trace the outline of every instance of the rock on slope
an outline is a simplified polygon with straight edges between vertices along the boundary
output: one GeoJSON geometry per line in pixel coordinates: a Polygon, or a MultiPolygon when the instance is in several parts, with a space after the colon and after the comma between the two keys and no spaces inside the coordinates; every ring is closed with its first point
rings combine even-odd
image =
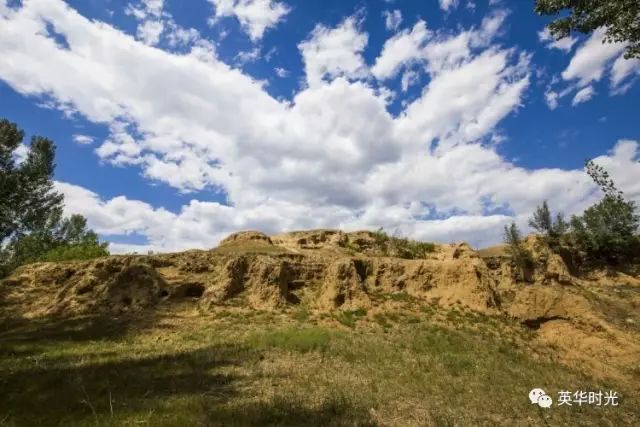
{"type": "Polygon", "coordinates": [[[640,305],[640,279],[616,273],[613,277],[575,277],[561,257],[538,244],[533,236],[525,243],[534,251],[535,267],[530,273],[528,283],[518,282],[509,258],[497,250],[478,253],[465,244],[440,245],[422,259],[405,259],[383,256],[373,232],[346,233],[335,230],[313,230],[269,236],[254,231],[237,233],[222,241],[219,247],[210,251],[191,251],[173,254],[115,256],[84,262],[42,263],[25,266],[0,283],[0,311],[4,317],[30,318],[101,313],[118,313],[189,303],[206,312],[230,304],[241,304],[252,308],[275,310],[297,305],[303,300],[310,308],[322,311],[367,308],[374,306],[380,295],[403,292],[419,300],[439,305],[444,309],[455,307],[467,308],[482,313],[509,317],[536,331],[539,343],[558,347],[562,357],[592,364],[595,370],[612,370],[612,376],[621,371],[614,368],[640,362],[640,352],[637,310],[640,305]]]}

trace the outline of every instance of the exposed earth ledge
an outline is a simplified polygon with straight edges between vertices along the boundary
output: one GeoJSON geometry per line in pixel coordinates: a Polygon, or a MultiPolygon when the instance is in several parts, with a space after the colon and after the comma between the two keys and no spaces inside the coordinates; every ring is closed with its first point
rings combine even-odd
{"type": "Polygon", "coordinates": [[[208,251],[196,250],[170,254],[112,256],[84,262],[40,263],[23,266],[0,283],[0,306],[3,319],[32,319],[50,316],[71,316],[100,313],[118,315],[145,311],[160,307],[195,308],[204,314],[228,307],[285,311],[302,304],[314,311],[324,312],[366,309],[370,314],[381,311],[400,296],[443,310],[465,310],[518,322],[534,333],[539,344],[556,349],[565,362],[585,363],[604,376],[621,378],[640,358],[640,280],[637,274],[598,271],[577,277],[558,254],[553,253],[534,236],[529,236],[524,243],[533,252],[534,266],[526,282],[518,281],[510,259],[502,246],[476,251],[465,243],[437,245],[421,259],[405,259],[383,255],[375,233],[364,231],[347,233],[336,230],[311,230],[268,236],[255,230],[236,233],[223,240],[217,248],[208,251]]]}

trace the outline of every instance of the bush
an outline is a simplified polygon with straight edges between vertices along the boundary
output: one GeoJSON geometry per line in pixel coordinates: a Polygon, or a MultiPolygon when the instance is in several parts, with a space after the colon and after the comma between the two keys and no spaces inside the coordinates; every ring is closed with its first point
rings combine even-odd
{"type": "Polygon", "coordinates": [[[394,256],[407,259],[419,259],[423,258],[429,253],[435,251],[435,244],[428,242],[424,242],[387,235],[381,227],[380,229],[373,233],[373,235],[376,246],[380,248],[384,255],[394,256]]]}
{"type": "Polygon", "coordinates": [[[55,262],[77,260],[88,260],[101,257],[108,256],[109,253],[105,245],[80,244],[80,245],[61,246],[49,251],[39,258],[39,261],[50,262],[55,262]]]}
{"type": "Polygon", "coordinates": [[[9,274],[16,268],[25,264],[41,261],[54,261],[84,260],[109,255],[107,248],[108,243],[100,243],[97,234],[87,228],[85,218],[79,215],[73,215],[68,218],[62,218],[60,212],[50,217],[41,229],[34,230],[29,233],[15,236],[4,248],[0,248],[0,278],[9,274]]]}

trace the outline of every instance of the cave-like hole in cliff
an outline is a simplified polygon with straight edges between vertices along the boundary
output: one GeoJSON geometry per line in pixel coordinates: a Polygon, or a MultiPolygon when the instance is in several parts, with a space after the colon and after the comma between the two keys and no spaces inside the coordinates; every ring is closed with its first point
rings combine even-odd
{"type": "Polygon", "coordinates": [[[353,263],[357,273],[361,282],[365,281],[368,275],[368,267],[367,263],[363,260],[361,260],[355,259],[357,260],[353,260],[353,263]]]}
{"type": "Polygon", "coordinates": [[[183,291],[183,295],[186,297],[195,298],[199,298],[203,296],[205,290],[205,286],[203,284],[199,283],[191,283],[193,284],[188,284],[184,286],[183,291]]]}
{"type": "Polygon", "coordinates": [[[561,316],[555,316],[543,317],[545,316],[536,318],[524,320],[522,323],[525,326],[533,330],[538,330],[545,323],[550,321],[559,320],[567,320],[561,316]]]}

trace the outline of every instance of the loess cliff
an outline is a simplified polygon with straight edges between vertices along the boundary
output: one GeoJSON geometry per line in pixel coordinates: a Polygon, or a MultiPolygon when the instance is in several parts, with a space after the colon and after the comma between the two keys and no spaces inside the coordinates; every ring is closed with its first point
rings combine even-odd
{"type": "Polygon", "coordinates": [[[531,236],[525,242],[533,254],[534,264],[525,281],[519,280],[512,262],[500,246],[476,252],[466,244],[438,245],[419,259],[406,259],[383,255],[373,232],[347,233],[335,230],[312,230],[271,236],[251,231],[232,234],[213,250],[167,254],[114,256],[84,262],[42,263],[24,266],[0,283],[0,311],[4,319],[31,319],[96,314],[119,315],[159,309],[195,309],[203,315],[230,307],[287,312],[302,303],[314,312],[365,310],[370,313],[383,312],[395,294],[441,310],[466,310],[515,322],[535,334],[536,345],[553,351],[565,363],[581,363],[596,375],[623,379],[640,361],[640,280],[634,272],[596,271],[586,275],[576,275],[570,265],[531,236]]]}

